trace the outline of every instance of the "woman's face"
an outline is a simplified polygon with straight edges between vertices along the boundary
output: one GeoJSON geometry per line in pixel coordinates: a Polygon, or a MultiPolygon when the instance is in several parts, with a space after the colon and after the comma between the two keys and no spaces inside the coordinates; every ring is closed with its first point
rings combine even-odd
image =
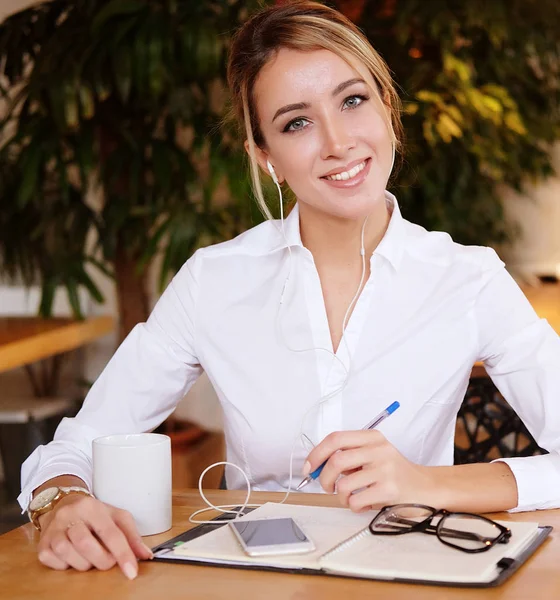
{"type": "MultiPolygon", "coordinates": [[[[358,219],[371,213],[379,202],[384,202],[384,192],[390,173],[392,161],[392,142],[383,115],[361,76],[339,56],[327,50],[304,52],[284,48],[261,70],[255,84],[254,93],[257,112],[266,147],[257,151],[257,159],[267,174],[266,159],[270,160],[280,181],[286,181],[297,197],[302,210],[317,211],[341,218],[358,219]],[[335,174],[341,174],[335,181],[331,176],[335,174]]],[[[375,85],[371,77],[368,83],[375,85]]]]}

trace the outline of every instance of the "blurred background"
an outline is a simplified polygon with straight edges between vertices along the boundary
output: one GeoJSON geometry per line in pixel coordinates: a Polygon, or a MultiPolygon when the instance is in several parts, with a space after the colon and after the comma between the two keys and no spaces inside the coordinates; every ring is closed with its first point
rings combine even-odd
{"type": "MultiPolygon", "coordinates": [[[[197,248],[231,238],[262,220],[252,197],[241,138],[236,130],[220,126],[226,105],[225,65],[231,34],[257,7],[275,2],[241,0],[53,0],[48,2],[0,1],[0,532],[21,522],[16,499],[21,463],[34,447],[50,440],[62,416],[75,414],[88,389],[119,344],[136,323],[144,320],[171,277],[197,248]]],[[[457,242],[494,246],[542,316],[560,324],[560,52],[560,13],[557,0],[341,0],[329,2],[358,24],[391,67],[403,101],[406,138],[404,165],[389,188],[398,196],[405,217],[428,228],[449,232],[457,242]]],[[[496,456],[542,452],[481,371],[476,371],[458,423],[457,461],[488,460],[496,456]]],[[[192,487],[207,464],[222,457],[221,410],[204,375],[160,430],[172,436],[175,487],[192,487]]],[[[218,486],[221,473],[211,472],[204,485],[218,486]]]]}

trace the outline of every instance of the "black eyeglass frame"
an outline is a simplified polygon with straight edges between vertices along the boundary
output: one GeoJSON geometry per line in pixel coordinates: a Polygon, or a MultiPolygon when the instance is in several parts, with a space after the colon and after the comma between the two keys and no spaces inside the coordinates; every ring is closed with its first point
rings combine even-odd
{"type": "Polygon", "coordinates": [[[436,535],[440,542],[453,548],[471,554],[485,552],[494,546],[499,543],[508,543],[512,534],[510,529],[491,519],[475,513],[461,512],[451,512],[444,509],[436,509],[432,507],[420,504],[410,504],[405,503],[401,504],[389,505],[382,508],[369,524],[369,530],[372,535],[401,535],[414,532],[419,532],[436,535]],[[449,529],[443,532],[444,529],[443,525],[448,518],[456,516],[473,517],[487,522],[498,528],[499,532],[497,536],[491,543],[479,548],[470,549],[462,547],[446,540],[442,536],[451,533],[458,537],[465,539],[471,539],[468,532],[453,529],[449,529]],[[379,521],[385,512],[397,508],[416,508],[423,509],[431,513],[426,519],[412,525],[407,529],[392,531],[374,531],[373,527],[377,521],[379,521]],[[438,516],[441,517],[436,526],[431,525],[433,519],[438,516]]]}

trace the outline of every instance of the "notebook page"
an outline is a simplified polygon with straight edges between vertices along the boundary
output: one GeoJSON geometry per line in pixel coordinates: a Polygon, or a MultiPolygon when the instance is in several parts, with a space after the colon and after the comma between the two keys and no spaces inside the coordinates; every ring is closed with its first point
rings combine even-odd
{"type": "Polygon", "coordinates": [[[294,568],[303,568],[320,569],[319,557],[335,546],[343,539],[353,535],[368,525],[375,513],[356,514],[347,509],[339,508],[304,506],[274,503],[267,503],[241,519],[246,520],[262,518],[292,517],[316,546],[315,552],[305,554],[252,557],[246,555],[228,525],[185,543],[175,548],[174,553],[179,557],[188,557],[192,559],[209,559],[223,563],[248,564],[294,568]]]}
{"type": "Polygon", "coordinates": [[[385,579],[405,578],[410,579],[447,582],[487,582],[493,580],[497,573],[496,562],[505,557],[514,558],[526,548],[537,534],[539,524],[531,522],[500,522],[512,530],[512,536],[508,544],[498,544],[486,552],[475,554],[468,554],[444,545],[434,536],[418,532],[397,536],[374,536],[367,531],[339,550],[328,554],[320,560],[321,565],[329,572],[385,579]]]}

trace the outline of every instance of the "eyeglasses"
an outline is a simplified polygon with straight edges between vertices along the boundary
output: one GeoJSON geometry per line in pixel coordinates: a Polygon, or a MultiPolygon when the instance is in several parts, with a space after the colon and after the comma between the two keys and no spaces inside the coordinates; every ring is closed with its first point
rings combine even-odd
{"type": "Polygon", "coordinates": [[[427,506],[418,504],[397,504],[382,508],[369,525],[370,532],[374,535],[399,535],[415,532],[420,532],[435,535],[444,544],[467,553],[477,553],[486,551],[498,543],[508,543],[511,537],[511,531],[506,527],[488,518],[472,513],[450,512],[444,509],[440,510],[427,506]],[[433,521],[438,516],[439,520],[434,525],[433,521]]]}

